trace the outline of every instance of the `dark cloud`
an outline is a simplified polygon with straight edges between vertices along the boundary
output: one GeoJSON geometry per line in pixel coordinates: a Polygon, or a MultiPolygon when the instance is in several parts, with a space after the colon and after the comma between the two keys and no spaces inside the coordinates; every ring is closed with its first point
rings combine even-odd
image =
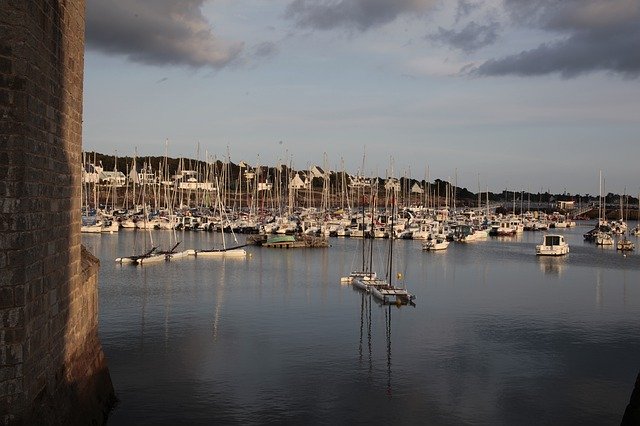
{"type": "Polygon", "coordinates": [[[135,62],[153,65],[183,65],[196,68],[204,67],[221,68],[228,64],[238,57],[243,47],[242,43],[233,43],[220,40],[214,35],[211,25],[202,14],[201,10],[205,0],[88,0],[86,16],[86,40],[87,48],[111,55],[122,55],[135,62]]]}
{"type": "Polygon", "coordinates": [[[629,78],[637,78],[640,74],[640,26],[607,36],[588,32],[578,34],[562,41],[550,44],[543,44],[534,49],[525,51],[498,59],[489,60],[475,69],[472,73],[489,76],[510,75],[530,76],[554,73],[560,73],[563,77],[568,78],[595,71],[610,71],[629,78]]]}
{"type": "Polygon", "coordinates": [[[480,3],[473,2],[466,0],[459,0],[456,11],[456,17],[455,19],[457,23],[462,19],[467,17],[477,10],[481,7],[480,3]]]}
{"type": "Polygon", "coordinates": [[[558,35],[558,41],[541,44],[535,48],[500,58],[489,60],[471,71],[477,75],[515,75],[528,76],[558,73],[567,78],[596,71],[608,71],[630,78],[640,78],[640,0],[504,0],[505,9],[515,25],[545,30],[558,35]]]}
{"type": "Polygon", "coordinates": [[[402,14],[422,14],[438,3],[438,0],[294,0],[286,8],[285,16],[289,19],[294,20],[299,27],[321,30],[327,30],[337,28],[355,29],[363,31],[376,26],[392,22],[402,14]]]}
{"type": "Polygon", "coordinates": [[[497,39],[500,26],[497,22],[493,22],[486,25],[479,24],[474,21],[470,21],[461,31],[449,30],[439,27],[438,32],[428,37],[430,39],[453,47],[467,53],[471,53],[483,47],[494,43],[497,39]]]}
{"type": "Polygon", "coordinates": [[[504,6],[506,11],[515,23],[537,28],[560,31],[591,31],[601,29],[613,29],[619,25],[627,25],[634,22],[638,22],[640,11],[640,1],[634,0],[504,0],[504,6]]]}
{"type": "Polygon", "coordinates": [[[275,43],[271,42],[264,42],[259,44],[253,48],[253,56],[257,58],[269,58],[277,55],[279,51],[278,47],[275,43]]]}

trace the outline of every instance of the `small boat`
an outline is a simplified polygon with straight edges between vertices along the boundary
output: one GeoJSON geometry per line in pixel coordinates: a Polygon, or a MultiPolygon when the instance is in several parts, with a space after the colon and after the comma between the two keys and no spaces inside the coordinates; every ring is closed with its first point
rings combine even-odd
{"type": "MultiPolygon", "coordinates": [[[[414,300],[415,296],[409,293],[406,288],[397,286],[392,283],[393,257],[393,248],[394,238],[390,238],[389,243],[388,264],[387,275],[390,280],[365,277],[354,278],[352,282],[353,286],[366,292],[370,293],[384,305],[388,304],[405,305],[411,304],[415,306],[414,300]]],[[[390,229],[394,229],[394,218],[395,196],[392,200],[391,225],[390,229]]],[[[398,279],[402,279],[402,273],[397,274],[398,279]]]]}
{"type": "Polygon", "coordinates": [[[536,255],[545,256],[559,256],[564,255],[569,253],[569,246],[562,235],[549,234],[544,236],[542,244],[536,246],[536,255]]]}
{"type": "Polygon", "coordinates": [[[621,239],[617,241],[616,249],[620,251],[633,251],[635,248],[635,244],[629,240],[626,237],[621,239]]]}
{"type": "Polygon", "coordinates": [[[371,286],[370,289],[371,293],[384,304],[393,304],[402,305],[413,304],[413,300],[415,299],[415,296],[409,293],[406,289],[393,286],[394,285],[388,285],[386,286],[371,286]]]}
{"type": "Polygon", "coordinates": [[[153,256],[157,248],[158,247],[154,247],[147,252],[140,255],[135,255],[123,257],[115,258],[115,262],[123,264],[127,263],[132,264],[138,264],[142,262],[142,260],[147,259],[153,256]]]}
{"type": "Polygon", "coordinates": [[[456,241],[465,243],[482,240],[486,240],[488,235],[486,230],[481,230],[467,225],[463,225],[456,230],[456,241]]]}
{"type": "Polygon", "coordinates": [[[247,253],[245,249],[244,250],[245,245],[235,247],[218,249],[187,250],[186,254],[198,257],[246,257],[247,253]]]}
{"type": "MultiPolygon", "coordinates": [[[[182,251],[176,251],[176,249],[181,243],[182,242],[177,242],[170,250],[166,251],[156,251],[156,254],[163,255],[165,256],[165,260],[169,261],[170,260],[179,259],[187,256],[188,252],[188,250],[182,251]]],[[[158,262],[161,259],[157,259],[158,262]]],[[[148,260],[147,263],[149,263],[148,260]]]]}
{"type": "Polygon", "coordinates": [[[610,246],[614,244],[614,242],[613,238],[609,233],[600,231],[596,233],[595,240],[596,245],[605,246],[610,246]]]}
{"type": "Polygon", "coordinates": [[[377,278],[376,274],[375,272],[361,271],[352,271],[349,275],[341,278],[340,282],[343,284],[353,284],[356,279],[359,279],[363,281],[372,280],[377,278]]]}
{"type": "Polygon", "coordinates": [[[386,280],[373,277],[368,275],[352,279],[352,285],[356,288],[361,290],[367,293],[371,292],[373,288],[385,287],[389,285],[386,280]]]}
{"type": "Polygon", "coordinates": [[[444,238],[433,238],[429,240],[428,240],[422,245],[422,249],[428,251],[436,251],[445,250],[447,249],[449,245],[449,241],[448,241],[444,238]]]}
{"type": "Polygon", "coordinates": [[[170,257],[171,256],[163,252],[154,252],[154,253],[148,256],[138,259],[137,264],[140,265],[153,263],[166,262],[170,257]]]}

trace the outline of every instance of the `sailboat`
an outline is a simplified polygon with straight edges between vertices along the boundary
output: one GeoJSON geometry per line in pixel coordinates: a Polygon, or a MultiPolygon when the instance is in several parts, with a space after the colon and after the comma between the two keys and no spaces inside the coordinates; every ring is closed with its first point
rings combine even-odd
{"type": "Polygon", "coordinates": [[[613,238],[609,232],[604,229],[610,229],[606,220],[606,199],[603,205],[602,184],[602,177],[600,171],[600,203],[599,216],[597,230],[595,234],[595,241],[596,245],[603,246],[610,246],[614,244],[613,238]]]}
{"type": "MultiPolygon", "coordinates": [[[[341,284],[355,284],[356,279],[360,282],[356,285],[363,290],[368,291],[368,289],[364,283],[362,283],[377,279],[376,273],[372,270],[370,261],[368,271],[366,264],[366,252],[365,248],[367,239],[363,238],[362,241],[362,268],[359,270],[352,271],[349,275],[341,278],[341,284]]],[[[362,219],[361,228],[365,229],[364,197],[363,196],[362,205],[362,219]]],[[[370,248],[372,251],[373,242],[370,240],[370,248]]],[[[373,212],[372,217],[373,219],[373,212]]]]}
{"type": "MultiPolygon", "coordinates": [[[[616,249],[620,251],[633,251],[635,248],[635,244],[627,238],[626,234],[623,234],[622,238],[617,241],[616,249]]],[[[624,227],[626,232],[626,223],[624,220],[624,212],[623,205],[621,199],[621,216],[620,220],[624,227]]]]}
{"type": "MultiPolygon", "coordinates": [[[[216,190],[216,203],[220,212],[222,244],[222,248],[201,249],[197,250],[191,249],[186,251],[187,255],[192,255],[196,257],[225,257],[235,258],[246,257],[247,253],[244,248],[246,244],[236,246],[227,248],[225,238],[224,223],[222,215],[224,214],[225,208],[220,197],[220,191],[216,190]]],[[[216,179],[216,186],[219,188],[217,177],[216,179]]],[[[233,234],[233,230],[231,227],[231,231],[233,234]]],[[[235,239],[235,233],[234,235],[234,241],[235,239]]]]}
{"type": "MultiPolygon", "coordinates": [[[[149,238],[152,248],[140,255],[134,255],[116,258],[115,261],[122,264],[130,264],[139,265],[162,262],[169,260],[171,255],[175,254],[175,249],[180,243],[175,244],[170,251],[158,251],[158,247],[154,245],[152,232],[151,234],[151,229],[145,225],[148,217],[146,198],[146,185],[143,185],[141,195],[143,206],[143,218],[144,224],[143,229],[149,229],[149,238]]],[[[145,235],[145,246],[146,244],[146,233],[145,235]]]]}
{"type": "MultiPolygon", "coordinates": [[[[389,238],[389,251],[387,269],[387,280],[379,279],[372,279],[356,278],[353,282],[354,286],[369,292],[383,304],[395,304],[399,305],[414,304],[415,296],[409,293],[405,287],[400,287],[396,286],[392,283],[393,255],[394,238],[389,238]]],[[[391,223],[391,229],[393,229],[395,212],[395,195],[392,200],[391,223]]],[[[398,273],[398,278],[402,278],[402,274],[398,273]]]]}

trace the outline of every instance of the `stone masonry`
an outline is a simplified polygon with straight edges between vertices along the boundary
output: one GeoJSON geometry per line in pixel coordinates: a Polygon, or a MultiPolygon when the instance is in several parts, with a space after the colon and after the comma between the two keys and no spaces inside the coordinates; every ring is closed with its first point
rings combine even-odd
{"type": "Polygon", "coordinates": [[[97,273],[100,263],[80,245],[80,202],[85,0],[1,0],[0,5],[0,424],[102,424],[113,398],[113,390],[97,333],[97,273]]]}

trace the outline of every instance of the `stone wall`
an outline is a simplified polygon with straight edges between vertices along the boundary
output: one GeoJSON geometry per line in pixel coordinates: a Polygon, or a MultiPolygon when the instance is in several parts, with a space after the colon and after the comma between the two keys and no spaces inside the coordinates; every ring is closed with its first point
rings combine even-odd
{"type": "Polygon", "coordinates": [[[84,37],[84,0],[1,0],[0,5],[0,399],[0,424],[43,423],[48,424],[102,422],[105,405],[113,398],[110,379],[97,336],[97,262],[90,254],[82,252],[80,233],[80,198],[84,37]]]}

